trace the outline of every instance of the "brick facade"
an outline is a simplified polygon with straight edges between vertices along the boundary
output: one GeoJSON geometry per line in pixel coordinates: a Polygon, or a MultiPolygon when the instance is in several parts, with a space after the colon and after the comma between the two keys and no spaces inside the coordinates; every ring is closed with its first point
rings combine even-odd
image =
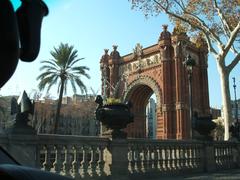
{"type": "Polygon", "coordinates": [[[151,95],[155,92],[157,103],[156,115],[157,123],[157,130],[156,134],[158,139],[186,139],[190,137],[189,103],[188,80],[186,69],[183,64],[183,62],[189,53],[196,62],[196,66],[193,67],[192,91],[193,97],[193,111],[198,113],[198,115],[209,115],[209,97],[208,86],[207,63],[207,56],[208,52],[206,46],[201,46],[197,48],[189,39],[186,34],[172,34],[165,28],[161,34],[157,44],[144,48],[139,44],[136,45],[133,53],[120,57],[115,45],[113,50],[109,56],[107,50],[102,57],[100,62],[102,74],[102,91],[104,96],[115,96],[120,98],[124,101],[130,101],[133,103],[134,123],[130,124],[126,129],[129,137],[146,137],[146,106],[151,95]]]}

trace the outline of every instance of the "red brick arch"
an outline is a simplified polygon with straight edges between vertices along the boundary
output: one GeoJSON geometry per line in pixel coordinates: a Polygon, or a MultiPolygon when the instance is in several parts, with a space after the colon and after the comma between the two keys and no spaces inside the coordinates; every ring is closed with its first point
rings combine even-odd
{"type": "Polygon", "coordinates": [[[120,56],[120,54],[117,50],[117,46],[114,46],[114,50],[108,56],[108,50],[105,50],[105,54],[101,57],[102,85],[102,91],[108,96],[116,96],[124,101],[129,100],[133,103],[133,110],[135,118],[133,123],[128,126],[127,131],[129,137],[146,137],[146,108],[149,97],[154,93],[156,94],[157,103],[156,116],[157,120],[156,133],[158,139],[165,139],[169,138],[176,139],[186,139],[190,137],[190,129],[191,125],[189,117],[189,106],[188,77],[183,62],[189,53],[197,62],[196,66],[193,69],[193,81],[192,85],[193,103],[193,110],[200,115],[209,115],[209,98],[208,87],[207,64],[207,56],[208,52],[205,46],[196,47],[185,34],[176,34],[172,35],[165,29],[161,34],[158,43],[148,47],[144,48],[138,43],[133,52],[124,56],[120,56]]]}

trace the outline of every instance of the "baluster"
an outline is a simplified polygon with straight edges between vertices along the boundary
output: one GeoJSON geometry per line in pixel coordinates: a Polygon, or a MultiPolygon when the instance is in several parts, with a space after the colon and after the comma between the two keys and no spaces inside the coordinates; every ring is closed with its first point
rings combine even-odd
{"type": "Polygon", "coordinates": [[[88,170],[89,163],[88,160],[88,148],[85,146],[83,146],[82,149],[82,154],[81,169],[81,176],[82,178],[86,178],[89,177],[88,170]]]}
{"type": "Polygon", "coordinates": [[[184,153],[185,165],[185,169],[188,169],[189,168],[189,164],[188,153],[188,148],[186,145],[184,148],[184,153]]]}
{"type": "Polygon", "coordinates": [[[151,170],[150,163],[150,151],[149,146],[145,146],[143,149],[144,155],[145,156],[144,161],[145,172],[149,172],[150,168],[151,170]]]}
{"type": "Polygon", "coordinates": [[[174,145],[172,148],[172,167],[175,172],[177,169],[177,151],[176,153],[177,149],[177,146],[174,145]]]}
{"type": "Polygon", "coordinates": [[[162,147],[160,146],[158,146],[158,168],[161,173],[164,169],[163,166],[163,156],[162,147]]]}
{"type": "Polygon", "coordinates": [[[61,166],[63,166],[62,170],[62,174],[66,176],[70,176],[70,151],[69,146],[63,146],[64,158],[63,165],[61,166]]]}
{"type": "Polygon", "coordinates": [[[60,148],[62,148],[58,145],[56,145],[54,146],[55,158],[54,157],[55,161],[53,162],[53,166],[52,170],[54,173],[58,173],[59,175],[61,168],[61,163],[60,152],[60,148]]]}
{"type": "Polygon", "coordinates": [[[157,172],[158,164],[158,156],[157,147],[155,146],[151,148],[151,168],[153,172],[157,172]]]}
{"type": "Polygon", "coordinates": [[[178,145],[177,144],[175,151],[176,165],[176,170],[180,170],[180,149],[178,145]]]}
{"type": "Polygon", "coordinates": [[[145,168],[146,164],[145,161],[146,163],[145,157],[146,159],[145,148],[146,147],[142,146],[139,154],[141,156],[139,156],[141,164],[140,166],[142,166],[140,168],[141,172],[145,173],[146,172],[146,168],[145,170],[146,166],[145,168]]]}
{"type": "Polygon", "coordinates": [[[172,159],[171,154],[172,156],[171,152],[171,148],[169,145],[167,148],[167,169],[170,171],[172,171],[172,165],[171,162],[172,164],[172,159]]]}
{"type": "Polygon", "coordinates": [[[227,162],[227,168],[230,168],[232,163],[231,159],[230,146],[229,146],[227,147],[226,148],[226,154],[227,158],[226,156],[227,162]]]}
{"type": "Polygon", "coordinates": [[[134,153],[135,168],[134,168],[137,173],[140,173],[141,171],[141,160],[140,156],[139,147],[136,147],[134,153]]]}
{"type": "Polygon", "coordinates": [[[197,168],[196,161],[196,145],[194,145],[193,144],[191,153],[192,161],[192,168],[195,168],[193,169],[197,168]]]}
{"type": "Polygon", "coordinates": [[[222,147],[219,147],[219,159],[220,163],[219,164],[222,169],[223,166],[223,152],[222,147]]]}
{"type": "Polygon", "coordinates": [[[72,164],[72,174],[71,172],[72,177],[76,179],[80,178],[79,169],[78,153],[78,148],[75,146],[72,147],[73,155],[73,160],[71,166],[72,164]]]}
{"type": "Polygon", "coordinates": [[[174,146],[173,145],[169,147],[170,153],[170,163],[171,171],[174,171],[175,169],[175,158],[174,154],[175,156],[174,151],[174,146]]]}
{"type": "Polygon", "coordinates": [[[230,150],[231,146],[227,146],[229,147],[226,147],[227,157],[227,162],[228,168],[230,168],[232,163],[231,153],[230,150]]]}
{"type": "Polygon", "coordinates": [[[217,147],[218,153],[218,157],[217,155],[218,159],[218,165],[220,169],[221,166],[221,162],[222,164],[221,157],[221,150],[219,146],[217,147]]]}
{"type": "Polygon", "coordinates": [[[134,163],[133,152],[133,148],[131,144],[128,148],[128,169],[131,174],[135,173],[134,172],[134,163]]]}
{"type": "Polygon", "coordinates": [[[189,144],[188,151],[188,156],[189,162],[188,167],[191,169],[193,169],[193,161],[192,150],[193,152],[192,148],[193,148],[191,144],[189,144]]]}
{"type": "Polygon", "coordinates": [[[228,161],[228,156],[227,147],[225,146],[223,146],[224,162],[224,168],[227,168],[229,162],[228,161]]]}
{"type": "Polygon", "coordinates": [[[234,147],[233,149],[233,146],[230,146],[229,149],[229,156],[231,164],[230,168],[233,168],[234,167],[235,157],[235,153],[233,151],[234,147]]]}
{"type": "Polygon", "coordinates": [[[39,145],[38,147],[39,157],[39,165],[40,169],[44,170],[43,169],[43,165],[45,161],[45,147],[43,145],[39,145]]]}
{"type": "Polygon", "coordinates": [[[165,146],[163,146],[162,151],[163,163],[163,167],[164,171],[168,171],[167,166],[168,159],[167,158],[167,147],[165,146]]]}
{"type": "Polygon", "coordinates": [[[43,148],[44,153],[44,157],[43,168],[41,168],[45,171],[50,171],[51,166],[50,163],[50,152],[49,147],[45,145],[43,148]]]}
{"type": "Polygon", "coordinates": [[[215,154],[214,153],[215,157],[215,161],[217,166],[219,166],[220,163],[219,158],[219,149],[216,145],[214,148],[215,154]]]}
{"type": "Polygon", "coordinates": [[[96,177],[97,175],[96,171],[97,167],[97,161],[98,161],[96,156],[96,152],[97,148],[95,146],[91,146],[90,149],[90,155],[91,159],[90,157],[89,168],[89,173],[91,177],[96,177]]]}
{"type": "Polygon", "coordinates": [[[183,155],[183,148],[181,144],[179,147],[179,166],[181,170],[182,170],[184,166],[183,155]]]}
{"type": "Polygon", "coordinates": [[[185,157],[185,168],[188,169],[189,169],[189,162],[190,164],[189,157],[189,148],[187,144],[184,149],[185,151],[185,155],[184,153],[185,157]]]}
{"type": "Polygon", "coordinates": [[[172,165],[172,149],[170,145],[168,147],[167,153],[168,151],[167,156],[168,154],[167,158],[168,156],[167,160],[168,158],[168,162],[167,166],[170,172],[171,171],[173,170],[172,165]]]}
{"type": "Polygon", "coordinates": [[[97,169],[97,175],[100,176],[106,176],[106,174],[104,170],[104,165],[105,163],[103,158],[104,156],[104,150],[105,148],[101,146],[99,146],[98,149],[98,154],[97,169]]]}

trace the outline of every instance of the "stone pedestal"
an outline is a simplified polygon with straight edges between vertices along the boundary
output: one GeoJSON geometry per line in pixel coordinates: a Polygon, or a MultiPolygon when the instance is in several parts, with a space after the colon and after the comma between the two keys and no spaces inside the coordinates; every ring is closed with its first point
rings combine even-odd
{"type": "Polygon", "coordinates": [[[120,180],[125,179],[123,180],[128,179],[128,155],[127,157],[128,152],[128,148],[127,141],[124,139],[113,139],[111,142],[110,147],[111,147],[110,151],[112,156],[112,163],[110,167],[111,167],[111,179],[116,179],[120,180]]]}
{"type": "Polygon", "coordinates": [[[211,143],[205,143],[205,150],[203,156],[205,156],[204,161],[205,161],[204,164],[204,169],[205,167],[204,171],[207,172],[212,172],[216,171],[215,155],[214,148],[213,144],[211,143]]]}
{"type": "Polygon", "coordinates": [[[13,135],[8,135],[9,144],[6,147],[6,149],[14,158],[18,162],[22,165],[32,167],[38,167],[37,154],[37,146],[38,140],[37,136],[33,135],[24,135],[17,134],[13,135]]]}

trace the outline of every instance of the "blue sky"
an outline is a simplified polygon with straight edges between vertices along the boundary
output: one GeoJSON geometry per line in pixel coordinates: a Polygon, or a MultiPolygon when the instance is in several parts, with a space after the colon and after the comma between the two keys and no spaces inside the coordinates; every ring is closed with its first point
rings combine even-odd
{"type": "MultiPolygon", "coordinates": [[[[172,27],[167,17],[163,15],[146,19],[144,15],[139,11],[131,10],[131,4],[126,0],[117,1],[113,0],[44,0],[49,8],[49,15],[45,17],[42,26],[41,49],[38,57],[34,62],[30,63],[19,62],[16,72],[0,91],[0,95],[5,95],[18,94],[25,89],[29,94],[33,89],[37,89],[37,83],[36,78],[39,74],[40,62],[42,60],[51,59],[49,51],[60,44],[60,42],[67,43],[74,46],[79,52],[79,57],[85,57],[81,65],[87,65],[90,69],[91,80],[83,79],[88,88],[92,87],[95,91],[100,90],[100,79],[99,62],[100,58],[103,54],[105,48],[112,50],[112,45],[117,44],[120,55],[131,53],[137,42],[146,47],[156,43],[161,32],[163,24],[169,24],[169,31],[172,32],[172,27]]],[[[208,69],[210,101],[211,106],[217,107],[221,107],[221,95],[219,77],[216,66],[215,60],[209,55],[209,71],[208,69]]],[[[236,96],[240,97],[240,75],[239,70],[240,66],[238,65],[230,76],[230,81],[231,93],[233,94],[232,81],[232,77],[236,76],[238,91],[236,96]]],[[[16,8],[20,5],[20,0],[11,0],[16,8]]],[[[53,95],[52,96],[57,97],[56,88],[49,92],[53,95]]],[[[72,95],[71,89],[69,89],[67,95],[72,95]]]]}

